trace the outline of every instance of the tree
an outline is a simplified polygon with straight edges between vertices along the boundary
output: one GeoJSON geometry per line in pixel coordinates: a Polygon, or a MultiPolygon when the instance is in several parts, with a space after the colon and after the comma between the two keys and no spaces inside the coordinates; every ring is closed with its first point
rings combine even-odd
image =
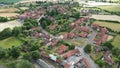
{"type": "Polygon", "coordinates": [[[36,60],[40,58],[40,54],[39,51],[35,50],[37,51],[32,51],[31,53],[32,59],[36,60]]]}
{"type": "Polygon", "coordinates": [[[6,52],[5,51],[4,49],[0,47],[0,59],[5,57],[6,52]]]}
{"type": "Polygon", "coordinates": [[[23,55],[23,59],[30,61],[31,59],[31,57],[29,53],[27,53],[23,55]]]}
{"type": "Polygon", "coordinates": [[[11,46],[13,47],[9,49],[10,53],[10,57],[11,56],[14,58],[18,58],[20,55],[20,49],[17,47],[11,46]]]}
{"type": "Polygon", "coordinates": [[[112,54],[118,57],[119,55],[120,57],[120,49],[115,47],[115,48],[112,49],[112,54]]]}
{"type": "Polygon", "coordinates": [[[10,37],[12,34],[12,32],[10,28],[6,28],[1,32],[0,33],[0,40],[10,37]]]}
{"type": "Polygon", "coordinates": [[[33,64],[26,60],[21,60],[19,61],[13,61],[7,64],[7,68],[35,68],[33,64]]]}
{"type": "Polygon", "coordinates": [[[87,44],[84,49],[84,50],[86,53],[90,53],[91,51],[91,45],[89,44],[87,44]]]}
{"type": "Polygon", "coordinates": [[[103,68],[103,67],[105,64],[105,62],[99,59],[97,61],[96,59],[96,63],[101,67],[99,68],[103,68]]]}
{"type": "Polygon", "coordinates": [[[105,46],[109,48],[109,50],[112,50],[113,46],[110,41],[105,42],[102,46],[105,46]]]}
{"type": "Polygon", "coordinates": [[[21,32],[21,28],[19,27],[14,27],[12,31],[12,35],[14,36],[18,36],[21,32]]]}

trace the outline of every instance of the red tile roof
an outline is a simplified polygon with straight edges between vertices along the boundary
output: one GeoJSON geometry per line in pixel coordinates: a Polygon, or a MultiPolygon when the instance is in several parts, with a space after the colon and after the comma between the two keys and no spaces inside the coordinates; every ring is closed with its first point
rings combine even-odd
{"type": "Polygon", "coordinates": [[[63,54],[63,58],[67,58],[77,53],[79,53],[79,50],[77,49],[73,49],[75,50],[68,51],[67,53],[63,54]]]}
{"type": "Polygon", "coordinates": [[[51,26],[49,26],[50,31],[51,30],[54,30],[58,25],[59,24],[55,24],[51,26]]]}
{"type": "Polygon", "coordinates": [[[65,66],[65,68],[70,68],[70,64],[68,63],[66,63],[65,66]]]}
{"type": "Polygon", "coordinates": [[[107,40],[108,36],[109,35],[103,35],[101,40],[103,44],[106,40],[107,40]]]}
{"type": "Polygon", "coordinates": [[[88,33],[84,32],[81,33],[76,35],[82,37],[84,38],[87,37],[88,33]]]}
{"type": "Polygon", "coordinates": [[[67,33],[64,35],[64,39],[71,38],[72,38],[76,35],[74,33],[70,32],[71,33],[67,33]]]}
{"type": "Polygon", "coordinates": [[[88,27],[82,27],[79,29],[85,32],[88,32],[89,34],[90,30],[88,27]]]}
{"type": "Polygon", "coordinates": [[[49,55],[47,55],[45,51],[42,51],[40,52],[43,57],[50,58],[49,55]]]}
{"type": "Polygon", "coordinates": [[[114,63],[111,57],[110,58],[110,53],[111,52],[108,51],[104,52],[104,57],[106,62],[111,65],[114,63]]]}
{"type": "Polygon", "coordinates": [[[107,33],[107,27],[106,29],[105,27],[101,29],[101,33],[103,34],[107,33]]]}
{"type": "Polygon", "coordinates": [[[88,60],[86,59],[88,58],[83,58],[83,60],[85,63],[86,64],[86,68],[92,68],[88,60]]]}
{"type": "Polygon", "coordinates": [[[62,44],[58,49],[58,54],[61,54],[68,49],[68,46],[66,46],[62,44]]]}
{"type": "Polygon", "coordinates": [[[51,44],[53,46],[57,45],[59,41],[58,40],[54,40],[51,44]]]}
{"type": "Polygon", "coordinates": [[[100,25],[95,23],[94,24],[93,22],[92,27],[99,28],[100,25]]]}

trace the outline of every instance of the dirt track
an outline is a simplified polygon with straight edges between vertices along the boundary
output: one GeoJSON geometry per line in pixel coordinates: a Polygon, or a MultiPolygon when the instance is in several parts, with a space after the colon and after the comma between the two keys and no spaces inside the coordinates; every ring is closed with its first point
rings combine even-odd
{"type": "Polygon", "coordinates": [[[21,23],[16,20],[12,21],[11,21],[4,23],[0,23],[0,31],[2,31],[4,29],[9,27],[9,28],[13,29],[13,27],[18,26],[22,26],[22,23],[21,23]]]}

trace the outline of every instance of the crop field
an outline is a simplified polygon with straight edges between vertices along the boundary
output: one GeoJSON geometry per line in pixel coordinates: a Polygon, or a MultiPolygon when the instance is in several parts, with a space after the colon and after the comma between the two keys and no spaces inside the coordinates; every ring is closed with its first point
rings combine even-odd
{"type": "Polygon", "coordinates": [[[11,13],[17,11],[19,11],[19,9],[15,8],[0,8],[0,13],[11,13]]]}
{"type": "Polygon", "coordinates": [[[115,6],[100,6],[98,7],[104,10],[115,12],[120,12],[120,5],[115,5],[117,6],[113,5],[115,6]]]}
{"type": "Polygon", "coordinates": [[[113,30],[114,31],[120,32],[120,24],[116,23],[107,22],[99,21],[95,21],[95,23],[100,24],[100,26],[109,28],[113,30]]]}
{"type": "Polygon", "coordinates": [[[3,40],[0,40],[0,47],[5,48],[10,48],[12,46],[18,46],[22,44],[22,40],[21,42],[18,38],[14,37],[10,37],[3,40]]]}
{"type": "Polygon", "coordinates": [[[0,0],[0,3],[15,3],[20,1],[22,0],[0,0]]]}
{"type": "Polygon", "coordinates": [[[3,17],[12,17],[20,14],[16,13],[0,13],[0,16],[3,17]]]}
{"type": "Polygon", "coordinates": [[[120,50],[120,35],[117,35],[114,39],[112,43],[116,48],[117,46],[120,50]]]}
{"type": "Polygon", "coordinates": [[[114,15],[93,15],[90,17],[98,20],[107,20],[112,21],[116,21],[120,22],[120,16],[114,15]]]}

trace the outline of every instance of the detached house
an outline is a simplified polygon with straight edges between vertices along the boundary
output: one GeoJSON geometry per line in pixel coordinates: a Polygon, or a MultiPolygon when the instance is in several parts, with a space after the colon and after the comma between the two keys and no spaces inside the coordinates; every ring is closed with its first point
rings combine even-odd
{"type": "Polygon", "coordinates": [[[58,54],[61,54],[67,50],[68,50],[68,46],[66,46],[62,44],[58,49],[58,54]]]}
{"type": "Polygon", "coordinates": [[[114,65],[112,64],[114,63],[111,57],[110,51],[107,51],[105,52],[104,53],[103,59],[110,65],[114,65]]]}
{"type": "Polygon", "coordinates": [[[76,54],[76,53],[80,53],[81,52],[77,49],[73,49],[75,50],[71,50],[64,54],[63,53],[63,58],[67,58],[76,54]]]}

